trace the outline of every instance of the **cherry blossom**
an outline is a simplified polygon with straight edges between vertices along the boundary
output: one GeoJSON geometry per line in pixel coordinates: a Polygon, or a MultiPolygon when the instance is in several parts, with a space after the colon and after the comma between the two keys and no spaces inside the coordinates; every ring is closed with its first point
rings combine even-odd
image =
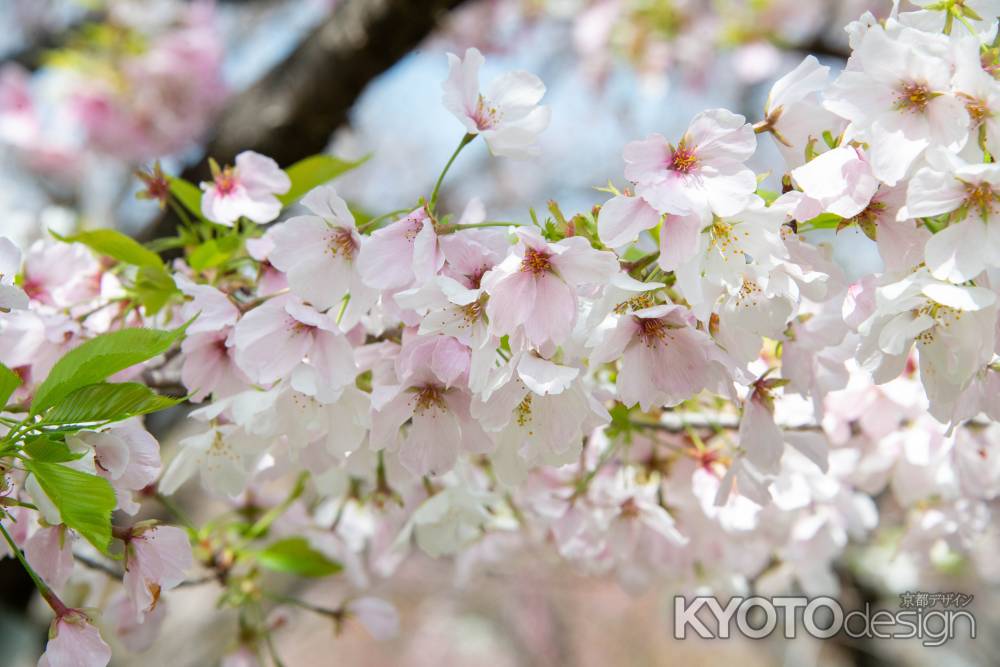
{"type": "Polygon", "coordinates": [[[721,108],[697,114],[676,146],[671,144],[661,135],[653,135],[646,139],[627,144],[623,153],[626,164],[625,177],[636,185],[636,193],[658,212],[682,215],[696,215],[704,222],[710,220],[712,214],[723,216],[735,214],[749,203],[757,184],[754,173],[742,164],[755,152],[756,140],[752,129],[743,117],[721,108]]]}
{"type": "Polygon", "coordinates": [[[479,71],[485,61],[482,55],[475,47],[466,51],[464,59],[449,53],[449,75],[443,86],[443,104],[460,121],[471,135],[481,134],[494,155],[523,159],[540,154],[536,137],[548,126],[550,114],[549,108],[537,105],[545,93],[545,86],[537,76],[523,71],[509,72],[495,79],[484,91],[480,92],[479,71]]]}
{"type": "Polygon", "coordinates": [[[213,163],[213,182],[202,183],[201,210],[209,220],[227,226],[232,226],[239,218],[244,217],[256,223],[266,223],[278,218],[282,205],[276,195],[284,194],[292,186],[289,178],[271,158],[252,151],[244,151],[235,157],[235,166],[219,167],[213,163]]]}
{"type": "Polygon", "coordinates": [[[522,332],[534,345],[558,344],[567,340],[576,319],[577,299],[574,288],[582,284],[603,282],[617,270],[617,263],[613,254],[594,250],[584,238],[572,237],[550,244],[534,230],[519,227],[516,231],[518,243],[507,258],[482,277],[482,289],[490,295],[485,307],[492,331],[501,336],[522,332]]]}
{"type": "Polygon", "coordinates": [[[352,266],[361,248],[361,239],[347,205],[330,186],[311,191],[300,202],[314,215],[294,217],[269,229],[269,239],[274,246],[267,257],[273,266],[286,274],[292,292],[321,312],[341,303],[349,293],[350,297],[339,316],[341,326],[346,330],[352,328],[377,299],[377,292],[367,288],[352,266]]]}
{"type": "Polygon", "coordinates": [[[144,526],[139,528],[133,528],[126,540],[124,583],[139,622],[156,607],[160,594],[177,586],[183,579],[192,562],[191,545],[184,530],[170,526],[144,526]]]}
{"type": "Polygon", "coordinates": [[[101,637],[99,631],[82,611],[69,610],[53,622],[49,632],[49,639],[44,653],[38,663],[39,667],[105,667],[109,664],[112,654],[111,650],[101,637]]]}
{"type": "Polygon", "coordinates": [[[951,92],[949,74],[951,70],[947,39],[941,35],[929,35],[890,21],[885,28],[875,27],[866,32],[855,48],[850,68],[841,73],[831,86],[826,97],[826,107],[852,123],[847,132],[868,142],[873,175],[892,187],[906,176],[914,162],[932,145],[952,151],[960,150],[967,140],[970,118],[961,100],[951,92]]]}

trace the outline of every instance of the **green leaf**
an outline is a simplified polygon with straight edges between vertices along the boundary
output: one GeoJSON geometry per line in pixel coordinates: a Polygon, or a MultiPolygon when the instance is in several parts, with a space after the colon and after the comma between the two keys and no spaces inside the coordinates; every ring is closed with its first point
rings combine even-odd
{"type": "Polygon", "coordinates": [[[171,194],[187,209],[201,219],[205,220],[201,207],[202,192],[199,187],[182,178],[176,177],[168,177],[171,194]]]}
{"type": "Polygon", "coordinates": [[[803,224],[809,226],[809,229],[832,229],[837,228],[840,223],[843,219],[841,216],[833,213],[823,213],[807,221],[803,224]]]}
{"type": "Polygon", "coordinates": [[[94,338],[71,350],[56,362],[45,381],[37,388],[31,408],[31,415],[38,415],[59,402],[79,388],[106,380],[108,376],[164,353],[183,335],[187,324],[177,329],[169,331],[133,328],[107,333],[94,338]]]}
{"type": "Polygon", "coordinates": [[[188,256],[188,262],[192,269],[199,271],[219,266],[229,260],[240,247],[240,239],[234,236],[226,236],[221,238],[209,240],[195,248],[188,256]]]}
{"type": "Polygon", "coordinates": [[[307,577],[323,577],[338,573],[343,569],[341,564],[331,560],[311,547],[306,539],[301,537],[294,537],[281,540],[270,545],[263,550],[255,553],[256,559],[263,567],[275,571],[307,577]]]}
{"type": "Polygon", "coordinates": [[[778,192],[757,188],[756,194],[762,198],[765,202],[768,205],[772,204],[779,196],[778,192]]]}
{"type": "Polygon", "coordinates": [[[34,475],[43,491],[58,509],[64,524],[78,532],[103,553],[107,554],[111,538],[111,515],[116,505],[115,493],[106,479],[56,463],[23,459],[24,467],[34,475]]]}
{"type": "Polygon", "coordinates": [[[368,156],[356,161],[349,161],[326,155],[314,155],[295,163],[285,170],[291,181],[291,187],[288,192],[278,197],[284,207],[298,200],[310,190],[360,166],[368,160],[368,156]]]}
{"type": "Polygon", "coordinates": [[[162,267],[163,263],[158,255],[144,247],[133,239],[117,231],[108,229],[85,231],[67,237],[61,236],[55,232],[51,232],[54,237],[63,242],[84,244],[96,252],[113,258],[124,263],[142,267],[162,267]]]}
{"type": "Polygon", "coordinates": [[[118,421],[172,407],[183,400],[161,396],[139,383],[102,383],[85,386],[72,392],[56,405],[45,417],[45,422],[49,424],[79,424],[118,421]]]}
{"type": "Polygon", "coordinates": [[[52,439],[46,436],[41,436],[28,441],[25,445],[23,451],[36,461],[56,463],[72,461],[81,458],[84,454],[75,454],[70,450],[65,441],[52,439]]]}
{"type": "Polygon", "coordinates": [[[6,366],[0,363],[0,407],[5,406],[10,397],[21,383],[20,377],[6,366]]]}
{"type": "Polygon", "coordinates": [[[144,307],[148,315],[155,315],[165,306],[174,295],[180,294],[173,279],[167,270],[162,267],[141,267],[136,275],[135,282],[131,290],[135,297],[144,307]]]}

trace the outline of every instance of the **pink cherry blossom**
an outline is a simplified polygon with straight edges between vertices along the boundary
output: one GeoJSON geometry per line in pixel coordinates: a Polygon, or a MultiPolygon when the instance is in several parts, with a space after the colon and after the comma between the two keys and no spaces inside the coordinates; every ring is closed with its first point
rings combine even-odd
{"type": "Polygon", "coordinates": [[[377,298],[377,292],[367,287],[353,266],[361,247],[362,239],[355,226],[354,218],[344,201],[330,185],[311,190],[300,202],[314,215],[294,217],[270,229],[268,236],[274,246],[267,256],[271,264],[288,275],[289,286],[294,294],[321,311],[327,310],[341,303],[345,296],[350,295],[340,319],[341,326],[346,330],[354,326],[377,298]]]}
{"type": "Polygon", "coordinates": [[[683,215],[695,214],[707,222],[712,215],[729,216],[746,207],[757,185],[754,173],[743,164],[755,151],[756,139],[753,130],[743,117],[721,108],[698,114],[676,146],[671,144],[661,135],[655,134],[642,141],[631,142],[624,149],[625,177],[636,185],[636,193],[659,212],[683,215]]]}
{"type": "Polygon", "coordinates": [[[193,562],[192,551],[189,539],[184,530],[174,526],[156,526],[133,529],[126,540],[124,585],[139,622],[156,607],[160,594],[173,588],[183,581],[193,562]]]}
{"type": "Polygon", "coordinates": [[[498,335],[512,334],[521,330],[534,345],[559,344],[568,338],[577,317],[577,300],[576,289],[579,285],[604,282],[617,270],[618,264],[613,254],[594,250],[584,238],[572,237],[553,243],[546,242],[534,229],[517,228],[519,242],[510,255],[483,277],[482,287],[490,295],[486,307],[492,331],[498,335]]]}
{"type": "Polygon", "coordinates": [[[481,134],[494,155],[523,159],[538,155],[537,136],[549,125],[549,108],[537,105],[545,93],[545,86],[537,76],[523,71],[508,72],[495,80],[481,93],[479,85],[479,71],[484,61],[482,54],[474,47],[466,51],[464,59],[449,53],[449,75],[443,86],[445,107],[461,121],[469,134],[481,134]]]}
{"type": "Polygon", "coordinates": [[[357,259],[357,267],[366,285],[379,289],[395,289],[407,287],[415,280],[425,281],[441,269],[445,261],[433,223],[424,208],[418,208],[403,218],[375,231],[361,249],[357,259]]]}
{"type": "Polygon", "coordinates": [[[725,355],[714,343],[708,335],[694,328],[694,318],[680,306],[662,305],[642,309],[621,315],[615,328],[593,352],[593,362],[606,362],[620,357],[623,363],[616,379],[619,399],[627,406],[638,404],[647,411],[658,405],[674,406],[705,389],[724,395],[729,377],[725,355]]]}
{"type": "Polygon", "coordinates": [[[256,382],[269,384],[290,376],[292,384],[311,385],[314,393],[325,393],[334,391],[354,380],[356,368],[351,347],[331,315],[320,313],[293,297],[287,295],[274,298],[244,315],[234,330],[233,337],[237,362],[241,369],[256,382]]]}
{"type": "Polygon", "coordinates": [[[947,38],[942,35],[933,36],[904,27],[890,19],[885,28],[875,27],[866,32],[857,46],[851,60],[852,67],[842,72],[827,93],[826,108],[851,122],[849,132],[868,142],[873,174],[887,185],[893,186],[906,176],[914,162],[932,145],[958,151],[967,141],[970,119],[963,103],[950,92],[947,38]]]}
{"type": "Polygon", "coordinates": [[[64,526],[60,525],[40,527],[25,541],[23,548],[25,556],[32,567],[43,579],[50,586],[56,589],[61,589],[66,583],[73,571],[74,561],[72,548],[76,536],[64,526]]]}
{"type": "Polygon", "coordinates": [[[852,218],[866,209],[879,186],[863,153],[857,149],[849,146],[842,146],[823,153],[805,164],[791,171],[792,181],[802,190],[786,193],[775,205],[782,205],[783,200],[795,205],[790,214],[797,220],[804,222],[823,213],[831,213],[844,218],[852,218]]]}
{"type": "Polygon", "coordinates": [[[49,632],[49,639],[44,653],[38,663],[38,667],[106,667],[109,663],[112,655],[111,650],[102,638],[98,630],[83,612],[76,610],[69,610],[65,615],[61,615],[53,623],[49,632]]]}
{"type": "Polygon", "coordinates": [[[239,218],[244,217],[256,223],[267,223],[277,218],[283,206],[276,195],[284,194],[291,188],[291,181],[273,159],[252,151],[244,151],[235,157],[235,166],[228,166],[223,169],[216,168],[211,182],[202,183],[203,194],[201,201],[202,213],[211,221],[231,227],[239,218]]]}

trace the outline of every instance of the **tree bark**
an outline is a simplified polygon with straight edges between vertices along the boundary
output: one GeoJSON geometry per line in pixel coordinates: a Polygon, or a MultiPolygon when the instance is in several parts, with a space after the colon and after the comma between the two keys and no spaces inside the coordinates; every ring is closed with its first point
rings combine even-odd
{"type": "MultiPolygon", "coordinates": [[[[239,151],[254,150],[273,158],[283,167],[324,150],[335,130],[347,121],[350,109],[367,84],[415,48],[429,35],[443,15],[465,0],[341,0],[329,18],[305,38],[295,51],[257,83],[232,98],[222,113],[206,148],[206,155],[214,158],[221,164],[231,163],[239,151]]],[[[169,212],[141,235],[144,241],[172,234],[178,220],[169,212]]],[[[211,178],[205,160],[184,170],[183,177],[195,183],[211,178]]]]}
{"type": "Polygon", "coordinates": [[[217,127],[206,152],[221,163],[230,162],[238,152],[249,149],[263,153],[286,165],[325,148],[334,130],[346,121],[350,108],[368,83],[416,47],[431,31],[444,13],[460,4],[464,0],[343,0],[326,22],[313,31],[290,56],[256,84],[231,100],[217,127]]]}

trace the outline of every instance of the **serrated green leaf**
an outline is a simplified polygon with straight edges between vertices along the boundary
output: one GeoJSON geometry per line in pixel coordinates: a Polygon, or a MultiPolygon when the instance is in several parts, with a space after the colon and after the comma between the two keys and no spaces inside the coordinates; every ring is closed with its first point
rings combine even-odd
{"type": "Polygon", "coordinates": [[[260,565],[270,570],[307,577],[323,577],[338,573],[343,569],[341,564],[328,558],[311,547],[306,539],[301,537],[293,537],[281,540],[272,544],[255,554],[257,560],[260,565]]]}
{"type": "Polygon", "coordinates": [[[20,377],[6,366],[0,363],[0,407],[6,406],[7,402],[13,393],[21,383],[20,377]]]}
{"type": "Polygon", "coordinates": [[[314,155],[295,163],[285,170],[291,181],[291,186],[288,192],[278,197],[284,207],[298,200],[310,190],[360,166],[368,160],[368,156],[356,161],[349,161],[327,155],[314,155]]]}
{"type": "Polygon", "coordinates": [[[103,553],[107,554],[111,538],[111,515],[116,505],[115,494],[110,484],[103,478],[68,467],[59,463],[23,459],[24,466],[36,479],[42,489],[59,511],[63,522],[66,526],[75,530],[103,553]]]}
{"type": "Polygon", "coordinates": [[[132,291],[136,298],[143,306],[148,315],[155,315],[165,306],[174,295],[180,294],[172,277],[164,267],[141,267],[137,273],[132,291]]]}
{"type": "Polygon", "coordinates": [[[168,177],[171,194],[189,211],[199,218],[205,220],[201,207],[202,192],[198,186],[182,178],[176,177],[168,177]]]}
{"type": "Polygon", "coordinates": [[[178,404],[181,400],[158,395],[143,384],[136,383],[100,383],[86,386],[76,390],[71,393],[46,414],[45,422],[49,424],[83,424],[118,421],[168,408],[178,404]]]}
{"type": "Polygon", "coordinates": [[[124,263],[142,267],[162,267],[163,263],[158,255],[144,247],[133,239],[117,231],[108,229],[97,230],[80,232],[71,236],[61,236],[55,232],[51,232],[54,237],[61,241],[68,243],[82,243],[98,253],[112,258],[124,263]]]}
{"type": "Polygon", "coordinates": [[[192,269],[199,271],[219,266],[229,260],[240,247],[240,240],[232,236],[228,236],[218,239],[213,239],[201,244],[188,255],[188,262],[192,269]]]}
{"type": "Polygon", "coordinates": [[[37,461],[56,463],[66,462],[76,460],[82,457],[82,454],[75,454],[70,450],[65,441],[60,440],[56,440],[46,436],[41,436],[28,441],[25,445],[23,451],[33,459],[37,461]]]}
{"type": "Polygon", "coordinates": [[[31,415],[37,415],[57,404],[74,391],[82,387],[104,381],[108,376],[164,353],[183,336],[187,324],[177,329],[168,331],[134,328],[107,333],[92,339],[71,350],[56,362],[45,381],[37,388],[31,408],[31,415]]]}

